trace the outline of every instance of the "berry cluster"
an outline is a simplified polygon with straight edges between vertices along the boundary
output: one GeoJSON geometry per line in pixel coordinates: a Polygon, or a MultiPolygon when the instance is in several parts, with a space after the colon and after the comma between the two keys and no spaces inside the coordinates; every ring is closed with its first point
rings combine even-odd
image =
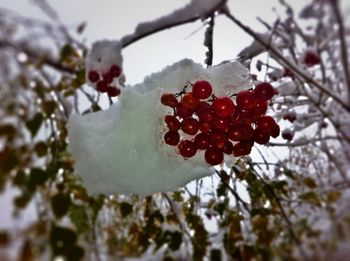
{"type": "Polygon", "coordinates": [[[203,80],[199,80],[192,84],[192,92],[186,92],[186,86],[182,92],[177,94],[169,93],[164,93],[161,97],[161,103],[174,109],[173,115],[166,115],[164,119],[168,129],[164,136],[165,143],[172,146],[177,146],[180,154],[185,158],[189,158],[195,155],[198,150],[205,150],[204,156],[207,163],[211,165],[216,165],[222,162],[225,154],[236,156],[248,155],[251,151],[254,142],[261,144],[265,144],[269,142],[270,137],[276,138],[279,134],[280,128],[273,118],[265,115],[268,107],[268,102],[276,94],[275,90],[270,84],[265,82],[257,84],[254,90],[244,90],[238,93],[236,97],[236,103],[228,96],[215,97],[210,83],[203,80]]]}
{"type": "Polygon", "coordinates": [[[96,84],[96,90],[102,93],[106,93],[111,97],[115,97],[119,95],[121,91],[120,90],[120,89],[113,85],[113,80],[121,75],[122,70],[121,69],[118,65],[114,64],[109,68],[109,70],[101,75],[95,70],[90,70],[87,75],[88,79],[91,83],[96,84]]]}

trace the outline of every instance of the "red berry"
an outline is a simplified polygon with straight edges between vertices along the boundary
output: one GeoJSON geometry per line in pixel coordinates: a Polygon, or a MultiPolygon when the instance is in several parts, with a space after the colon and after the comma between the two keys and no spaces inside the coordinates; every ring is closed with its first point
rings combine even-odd
{"type": "Polygon", "coordinates": [[[286,113],[283,117],[284,120],[288,120],[292,123],[296,120],[297,116],[295,112],[293,111],[286,113]]]}
{"type": "Polygon", "coordinates": [[[205,155],[204,156],[207,163],[213,166],[220,164],[223,160],[224,158],[223,151],[215,148],[209,148],[205,151],[205,155]]]}
{"type": "Polygon", "coordinates": [[[303,62],[309,67],[311,67],[320,63],[320,61],[321,61],[319,56],[315,51],[311,50],[307,50],[304,54],[303,58],[303,62]]]}
{"type": "Polygon", "coordinates": [[[201,122],[200,123],[199,130],[204,133],[206,133],[210,131],[211,131],[211,125],[209,123],[201,122]]]}
{"type": "Polygon", "coordinates": [[[249,111],[255,108],[257,100],[256,94],[252,91],[248,90],[244,90],[239,92],[236,98],[237,107],[244,111],[249,111]]]}
{"type": "Polygon", "coordinates": [[[241,124],[237,124],[230,127],[229,132],[228,130],[229,139],[233,141],[240,141],[251,140],[253,137],[254,130],[250,124],[246,124],[242,123],[241,124]]]}
{"type": "Polygon", "coordinates": [[[198,113],[203,110],[209,108],[211,108],[211,105],[208,103],[204,101],[201,101],[195,109],[195,112],[198,113]]]}
{"type": "Polygon", "coordinates": [[[212,122],[211,125],[212,123],[212,129],[224,131],[227,131],[230,126],[230,120],[229,118],[225,118],[215,117],[212,122]]]}
{"type": "Polygon", "coordinates": [[[104,81],[99,81],[98,83],[97,81],[97,85],[96,87],[97,91],[102,92],[100,93],[104,93],[107,92],[109,87],[108,88],[108,83],[104,81]]]}
{"type": "Polygon", "coordinates": [[[198,149],[203,150],[207,149],[209,147],[209,143],[208,134],[206,133],[200,133],[196,135],[194,139],[195,144],[197,145],[198,149]]]}
{"type": "Polygon", "coordinates": [[[118,96],[121,92],[122,91],[118,88],[114,87],[108,87],[107,92],[110,97],[114,97],[118,96]]]}
{"type": "Polygon", "coordinates": [[[195,143],[191,141],[187,140],[184,140],[180,142],[178,146],[180,154],[185,158],[189,158],[195,155],[197,151],[197,147],[195,143]]]}
{"type": "Polygon", "coordinates": [[[185,107],[190,109],[193,110],[198,106],[200,102],[198,98],[194,96],[191,92],[190,92],[184,95],[181,101],[181,102],[185,107]]]}
{"type": "Polygon", "coordinates": [[[276,124],[272,131],[270,135],[272,136],[270,137],[277,138],[279,136],[280,132],[280,128],[278,124],[276,124]]]}
{"type": "Polygon", "coordinates": [[[170,93],[164,93],[161,97],[161,99],[160,100],[163,105],[168,106],[174,108],[178,105],[178,101],[175,96],[174,94],[170,93]]]}
{"type": "Polygon", "coordinates": [[[266,101],[271,99],[276,93],[275,90],[271,84],[266,82],[263,82],[256,85],[254,91],[256,95],[257,99],[266,101]]]}
{"type": "Polygon", "coordinates": [[[269,141],[270,137],[269,133],[267,133],[262,130],[258,128],[257,127],[254,131],[254,141],[259,144],[267,144],[269,141]]]}
{"type": "Polygon", "coordinates": [[[112,83],[113,79],[113,76],[111,75],[109,71],[103,74],[103,80],[109,84],[112,83]]]}
{"type": "Polygon", "coordinates": [[[206,81],[202,80],[195,82],[192,87],[192,91],[194,96],[200,99],[205,99],[209,97],[212,93],[212,87],[210,83],[206,81]]]}
{"type": "Polygon", "coordinates": [[[178,132],[174,131],[170,131],[166,133],[165,132],[164,139],[165,143],[169,145],[174,146],[178,144],[180,139],[180,136],[178,132]]]}
{"type": "Polygon", "coordinates": [[[210,146],[220,149],[223,149],[228,139],[227,134],[224,132],[217,131],[213,131],[208,134],[209,142],[210,146]]]}
{"type": "Polygon", "coordinates": [[[215,116],[214,111],[211,107],[208,107],[201,109],[197,114],[198,117],[200,122],[203,123],[207,123],[211,122],[214,118],[215,116]]]}
{"type": "Polygon", "coordinates": [[[284,68],[283,73],[283,77],[289,77],[293,79],[294,79],[294,74],[290,69],[286,68],[284,68]]]}
{"type": "Polygon", "coordinates": [[[183,132],[190,135],[194,135],[198,132],[199,126],[199,122],[196,120],[192,118],[188,118],[184,119],[181,125],[181,128],[183,132]]]}
{"type": "Polygon", "coordinates": [[[181,125],[179,121],[175,116],[171,115],[166,115],[165,118],[165,123],[166,123],[169,130],[171,131],[175,131],[179,130],[181,125]]]}
{"type": "Polygon", "coordinates": [[[235,120],[231,122],[234,124],[236,122],[247,124],[251,124],[256,121],[259,117],[260,116],[253,113],[255,112],[251,111],[246,111],[242,112],[242,111],[238,114],[238,118],[235,120]]]}
{"type": "Polygon", "coordinates": [[[252,111],[252,113],[256,115],[257,116],[264,115],[266,112],[268,108],[268,103],[267,101],[259,100],[258,100],[255,106],[252,111]]]}
{"type": "Polygon", "coordinates": [[[288,141],[291,141],[293,139],[294,135],[294,134],[290,129],[287,129],[283,130],[282,134],[282,138],[288,141]]]}
{"type": "Polygon", "coordinates": [[[193,112],[194,111],[186,107],[181,103],[179,103],[176,107],[176,112],[178,116],[184,119],[184,118],[188,118],[192,116],[193,112]]]}
{"type": "Polygon", "coordinates": [[[257,128],[260,129],[261,132],[269,134],[271,133],[277,123],[275,121],[271,116],[263,116],[259,118],[256,123],[257,128]]]}
{"type": "Polygon", "coordinates": [[[122,71],[122,69],[117,65],[113,64],[110,68],[110,72],[109,70],[111,76],[114,77],[119,77],[122,71]]]}
{"type": "Polygon", "coordinates": [[[222,117],[228,117],[233,115],[235,110],[235,106],[233,102],[230,98],[226,96],[221,96],[223,97],[218,97],[213,101],[212,106],[217,116],[222,117]]]}
{"type": "Polygon", "coordinates": [[[237,157],[245,155],[249,155],[251,151],[252,147],[253,146],[251,142],[246,142],[242,141],[237,143],[233,146],[233,154],[236,158],[237,157]]]}
{"type": "Polygon", "coordinates": [[[229,155],[232,154],[233,150],[233,144],[229,141],[227,141],[224,146],[223,149],[223,151],[224,153],[229,155]]]}
{"type": "Polygon", "coordinates": [[[98,72],[93,70],[90,70],[88,74],[88,78],[90,82],[95,83],[99,80],[100,77],[99,76],[98,72]]]}

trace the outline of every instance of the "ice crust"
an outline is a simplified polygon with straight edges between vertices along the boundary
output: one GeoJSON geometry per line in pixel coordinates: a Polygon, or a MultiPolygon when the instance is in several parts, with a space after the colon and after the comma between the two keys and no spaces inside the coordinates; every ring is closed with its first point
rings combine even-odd
{"type": "Polygon", "coordinates": [[[185,85],[200,79],[204,79],[212,82],[215,95],[230,95],[244,89],[252,87],[247,69],[238,63],[227,63],[206,69],[190,60],[186,59],[167,67],[161,72],[153,74],[145,79],[143,83],[123,89],[119,99],[109,110],[83,115],[71,115],[69,122],[69,149],[75,160],[75,171],[83,180],[90,193],[97,194],[101,193],[110,194],[129,194],[148,195],[158,192],[166,192],[175,190],[193,180],[208,176],[213,172],[210,166],[205,163],[203,153],[197,153],[195,157],[186,160],[177,152],[176,148],[163,143],[163,136],[166,130],[163,120],[166,114],[172,113],[171,109],[162,105],[159,97],[165,92],[180,92],[185,85]]]}

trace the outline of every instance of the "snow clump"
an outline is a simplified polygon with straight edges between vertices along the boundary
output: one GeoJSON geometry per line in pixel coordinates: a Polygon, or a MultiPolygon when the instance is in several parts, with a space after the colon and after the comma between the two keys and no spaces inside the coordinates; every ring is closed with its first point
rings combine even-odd
{"type": "Polygon", "coordinates": [[[206,69],[190,60],[186,59],[165,68],[161,72],[155,73],[145,79],[143,83],[125,88],[117,101],[109,110],[83,115],[71,115],[69,122],[69,149],[75,160],[75,167],[77,174],[81,176],[88,190],[94,194],[129,194],[148,195],[158,192],[164,192],[173,191],[193,180],[210,175],[214,171],[204,160],[203,152],[198,153],[193,157],[185,160],[177,151],[176,147],[170,146],[164,143],[163,136],[166,131],[164,120],[165,115],[172,113],[172,109],[161,104],[160,97],[165,92],[180,92],[185,86],[198,80],[206,80],[212,83],[214,93],[218,96],[223,95],[231,95],[243,89],[253,88],[248,70],[239,63],[226,63],[206,69]]]}

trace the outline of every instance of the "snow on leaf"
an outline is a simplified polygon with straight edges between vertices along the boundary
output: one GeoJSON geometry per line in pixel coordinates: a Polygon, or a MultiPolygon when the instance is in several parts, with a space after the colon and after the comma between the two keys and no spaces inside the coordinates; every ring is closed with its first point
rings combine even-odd
{"type": "Polygon", "coordinates": [[[165,92],[180,92],[185,85],[200,79],[208,80],[212,83],[215,94],[220,95],[228,95],[252,87],[247,69],[238,63],[227,63],[206,69],[190,60],[186,59],[166,68],[159,73],[155,73],[145,79],[143,83],[125,88],[122,93],[117,103],[108,110],[84,115],[72,115],[69,122],[69,149],[73,155],[77,174],[81,176],[91,193],[120,194],[130,194],[147,195],[158,192],[173,191],[193,180],[198,179],[211,174],[211,168],[205,163],[202,151],[192,158],[185,160],[177,153],[176,148],[166,145],[163,141],[163,136],[166,131],[164,116],[173,110],[160,104],[160,96],[165,92]]]}

